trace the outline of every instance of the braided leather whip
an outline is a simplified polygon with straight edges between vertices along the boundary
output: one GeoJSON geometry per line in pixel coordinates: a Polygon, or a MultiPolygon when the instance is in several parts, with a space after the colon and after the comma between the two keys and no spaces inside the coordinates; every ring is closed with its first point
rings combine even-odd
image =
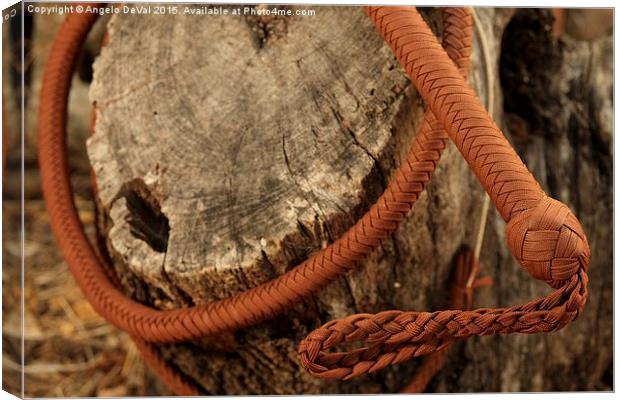
{"type": "Polygon", "coordinates": [[[406,158],[383,194],[364,216],[339,239],[290,271],[271,281],[229,298],[201,306],[165,311],[153,309],[127,298],[110,279],[106,268],[85,236],[74,205],[67,162],[66,135],[67,102],[71,79],[82,44],[97,16],[93,14],[70,14],[57,34],[44,74],[39,117],[39,155],[44,194],[53,231],[73,275],[94,309],[113,324],[130,333],[150,359],[150,363],[181,394],[197,394],[197,389],[165,364],[151,344],[185,341],[246,327],[274,316],[351,270],[387,237],[405,217],[429,180],[449,136],[464,156],[507,223],[506,234],[511,252],[532,276],[545,281],[555,289],[550,295],[510,308],[421,312],[388,311],[373,315],[361,314],[330,322],[313,332],[299,346],[301,365],[317,377],[347,379],[447,347],[453,342],[470,336],[512,332],[529,333],[547,332],[561,328],[578,317],[585,303],[589,250],[585,235],[577,219],[566,206],[545,194],[486,112],[464,78],[471,46],[471,18],[465,9],[449,8],[444,11],[444,50],[416,10],[408,7],[364,7],[366,11],[426,102],[429,110],[406,158]],[[329,353],[330,349],[342,342],[365,341],[364,347],[349,352],[329,353]]]}

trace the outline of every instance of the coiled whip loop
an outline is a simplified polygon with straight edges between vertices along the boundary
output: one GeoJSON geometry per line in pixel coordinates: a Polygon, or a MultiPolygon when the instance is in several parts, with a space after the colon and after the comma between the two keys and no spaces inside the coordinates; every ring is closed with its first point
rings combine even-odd
{"type": "Polygon", "coordinates": [[[549,332],[561,328],[578,317],[586,301],[587,271],[590,253],[583,229],[574,215],[566,206],[546,195],[487,113],[465,79],[471,50],[472,22],[469,12],[463,8],[443,9],[444,25],[443,48],[414,7],[363,7],[409,76],[428,107],[423,123],[404,161],[383,194],[361,219],[336,241],[278,278],[232,297],[202,306],[163,311],[147,307],[127,297],[109,278],[106,267],[88,241],[76,211],[68,170],[66,143],[67,103],[72,75],[83,43],[97,16],[93,14],[69,14],[58,32],[46,66],[40,98],[39,127],[39,158],[45,199],[54,235],[77,282],[94,309],[109,321],[132,336],[153,368],[180,394],[199,394],[198,388],[165,363],[152,344],[186,341],[247,327],[277,315],[351,270],[374,250],[404,219],[430,179],[448,139],[452,139],[478,178],[507,224],[506,233],[511,253],[534,278],[546,281],[555,290],[548,296],[509,308],[488,308],[469,311],[459,309],[433,312],[389,311],[373,314],[360,314],[327,323],[300,342],[299,353],[302,366],[317,377],[347,379],[422,355],[441,350],[455,341],[476,335],[549,332]],[[341,342],[365,342],[358,350],[332,353],[328,351],[341,342]]]}

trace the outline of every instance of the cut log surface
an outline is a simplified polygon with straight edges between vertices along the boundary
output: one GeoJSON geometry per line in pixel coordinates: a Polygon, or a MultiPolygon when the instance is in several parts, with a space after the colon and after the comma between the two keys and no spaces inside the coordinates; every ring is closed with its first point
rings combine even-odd
{"type": "MultiPolygon", "coordinates": [[[[228,297],[279,276],[342,235],[368,208],[382,192],[406,152],[423,115],[424,105],[392,54],[359,7],[313,7],[317,15],[302,17],[115,15],[108,24],[109,42],[95,62],[90,98],[96,109],[95,130],[86,147],[96,177],[99,225],[127,295],[161,310],[189,306],[228,297]]],[[[444,308],[454,256],[462,245],[474,245],[484,193],[455,147],[450,143],[428,188],[405,221],[360,267],[279,317],[237,332],[188,343],[158,346],[163,355],[210,394],[388,393],[398,391],[408,380],[419,362],[415,360],[348,382],[325,381],[313,378],[298,365],[297,345],[306,334],[327,321],[360,312],[376,312],[388,309],[435,310],[444,308]]],[[[474,339],[459,347],[448,363],[456,362],[439,374],[433,388],[442,391],[483,390],[546,390],[548,382],[519,378],[526,360],[505,355],[515,365],[504,368],[494,353],[480,349],[491,344],[499,349],[515,337],[474,339]]],[[[477,306],[507,306],[549,292],[544,283],[532,281],[512,260],[504,244],[503,223],[493,209],[489,217],[482,261],[499,286],[479,290],[477,306]]],[[[476,9],[480,32],[475,37],[469,81],[485,104],[491,89],[495,118],[500,121],[502,105],[498,69],[502,33],[510,17],[511,10],[476,9]],[[480,37],[484,37],[487,59],[483,55],[480,37]]],[[[423,12],[436,33],[441,34],[440,9],[423,12]]],[[[527,348],[541,346],[543,336],[525,338],[527,348]]]]}
{"type": "Polygon", "coordinates": [[[349,8],[321,8],[317,18],[275,19],[267,24],[275,30],[262,39],[257,33],[261,25],[242,17],[118,17],[109,26],[111,44],[95,67],[96,78],[91,94],[97,108],[97,133],[90,142],[90,155],[96,171],[102,204],[110,208],[112,246],[138,274],[177,303],[180,299],[200,303],[229,296],[275,276],[333,237],[352,219],[351,211],[379,191],[377,176],[369,186],[362,183],[372,176],[391,139],[391,124],[404,100],[405,77],[394,64],[393,58],[362,13],[349,8]],[[119,222],[131,215],[134,225],[119,222]]]}

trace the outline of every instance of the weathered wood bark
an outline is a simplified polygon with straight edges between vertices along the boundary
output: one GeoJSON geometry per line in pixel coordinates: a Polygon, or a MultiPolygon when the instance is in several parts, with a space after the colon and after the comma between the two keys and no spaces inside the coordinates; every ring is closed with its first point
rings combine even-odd
{"type": "MultiPolygon", "coordinates": [[[[541,338],[531,337],[502,341],[501,356],[506,360],[518,360],[503,368],[521,376],[525,365],[539,365],[518,381],[506,380],[502,388],[514,390],[566,390],[601,389],[601,375],[606,385],[611,386],[613,335],[612,331],[613,211],[612,189],[613,89],[613,37],[608,34],[592,42],[574,40],[585,35],[570,24],[559,42],[553,39],[548,28],[553,22],[547,10],[522,10],[515,15],[505,34],[502,52],[501,68],[507,129],[519,153],[547,192],[571,207],[579,218],[588,237],[592,252],[590,271],[589,302],[581,319],[562,331],[541,338]],[[520,360],[516,354],[526,355],[520,360]]],[[[514,302],[513,294],[526,293],[535,283],[523,281],[506,281],[504,301],[514,302]]],[[[531,295],[543,295],[545,288],[531,290],[531,295]]],[[[507,264],[502,263],[502,269],[510,271],[507,264]]],[[[590,31],[587,39],[592,39],[590,31]]]]}
{"type": "MultiPolygon", "coordinates": [[[[315,17],[258,18],[254,17],[114,16],[108,25],[109,43],[95,63],[90,97],[96,108],[96,127],[87,147],[97,181],[100,221],[114,265],[129,296],[162,309],[199,304],[227,297],[280,275],[342,234],[379,196],[407,149],[423,114],[423,105],[408,79],[360,9],[351,7],[316,7],[315,17]]],[[[376,312],[387,309],[438,309],[444,306],[453,257],[462,245],[473,245],[484,193],[453,145],[449,145],[429,187],[416,204],[407,221],[360,268],[278,318],[238,332],[190,343],[159,346],[165,357],[212,394],[376,393],[396,391],[407,382],[419,361],[415,360],[350,382],[320,381],[300,369],[296,351],[300,339],[324,322],[358,312],[376,312]]],[[[554,359],[567,368],[588,353],[588,347],[569,348],[598,322],[604,331],[611,325],[600,321],[609,315],[589,308],[587,316],[563,333],[543,336],[474,339],[456,347],[448,364],[429,389],[441,391],[574,389],[575,380],[558,380],[554,359]]],[[[548,292],[543,283],[535,283],[511,260],[503,239],[503,223],[494,211],[488,220],[482,261],[497,285],[480,291],[479,306],[511,305],[548,292]]],[[[498,70],[502,33],[512,14],[510,10],[476,9],[478,26],[469,80],[485,102],[492,89],[494,114],[501,121],[502,102],[498,70]],[[490,58],[484,60],[483,44],[490,58]]],[[[578,386],[589,387],[609,361],[599,355],[600,368],[578,386]]],[[[439,10],[424,13],[440,34],[439,10]]],[[[610,230],[600,232],[602,241],[609,240],[611,227],[602,215],[591,220],[607,222],[610,230]]],[[[611,271],[599,269],[601,285],[611,271]]],[[[592,268],[610,261],[604,254],[592,268]]],[[[565,189],[576,196],[579,192],[570,183],[565,189]]],[[[570,169],[564,159],[555,162],[570,169]]]]}

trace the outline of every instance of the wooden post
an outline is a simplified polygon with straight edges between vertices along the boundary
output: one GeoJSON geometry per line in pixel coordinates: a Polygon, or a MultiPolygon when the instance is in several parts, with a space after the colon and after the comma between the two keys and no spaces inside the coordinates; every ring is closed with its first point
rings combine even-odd
{"type": "MultiPolygon", "coordinates": [[[[96,127],[87,147],[98,187],[99,222],[127,295],[152,306],[167,309],[205,303],[246,290],[282,274],[342,234],[379,196],[406,151],[423,114],[423,104],[389,50],[359,7],[292,7],[316,10],[316,16],[296,17],[115,15],[108,25],[109,42],[95,63],[90,98],[96,109],[96,127]]],[[[278,318],[226,335],[159,347],[164,356],[211,394],[385,393],[399,391],[419,364],[416,360],[348,382],[319,381],[300,369],[296,352],[299,340],[322,323],[357,312],[376,312],[388,309],[436,310],[444,307],[453,258],[462,245],[474,246],[484,193],[454,146],[450,144],[429,186],[406,221],[360,268],[278,318]]],[[[593,321],[587,316],[558,334],[480,338],[458,345],[430,389],[442,391],[527,390],[567,389],[543,365],[556,366],[551,354],[563,354],[560,362],[567,367],[588,349],[559,351],[577,338],[587,342],[593,321]]],[[[497,286],[479,291],[476,306],[512,305],[542,295],[549,290],[541,283],[535,283],[513,262],[504,243],[502,221],[493,209],[488,220],[482,259],[485,273],[494,277],[497,286]]],[[[501,122],[502,106],[498,67],[502,35],[512,10],[476,9],[478,25],[469,80],[484,102],[493,91],[495,117],[501,122]]],[[[424,14],[440,35],[440,10],[430,10],[424,14]]],[[[607,365],[599,359],[598,377],[607,365]]]]}

